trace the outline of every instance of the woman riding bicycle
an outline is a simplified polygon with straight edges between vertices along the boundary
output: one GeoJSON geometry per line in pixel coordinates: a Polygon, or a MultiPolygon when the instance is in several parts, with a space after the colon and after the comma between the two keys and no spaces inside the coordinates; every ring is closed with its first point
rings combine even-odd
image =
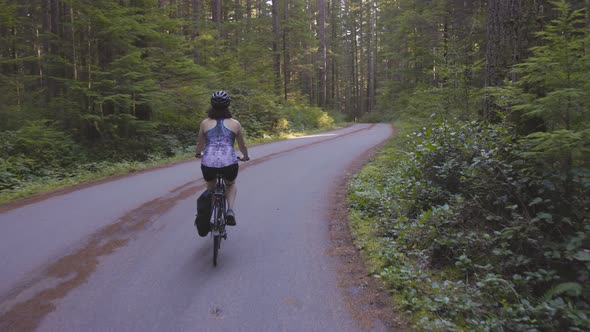
{"type": "Polygon", "coordinates": [[[233,208],[237,191],[235,183],[239,169],[238,160],[246,161],[249,160],[248,153],[241,125],[237,120],[233,119],[230,110],[229,112],[230,96],[224,91],[216,91],[211,97],[211,107],[208,112],[208,118],[202,121],[200,125],[198,143],[196,147],[196,157],[201,159],[201,168],[204,180],[207,182],[207,188],[212,191],[215,187],[217,174],[221,172],[226,186],[226,195],[228,206],[226,217],[226,224],[232,226],[236,225],[235,215],[233,208]],[[239,150],[243,153],[243,158],[238,158],[234,149],[234,143],[237,138],[239,150]]]}

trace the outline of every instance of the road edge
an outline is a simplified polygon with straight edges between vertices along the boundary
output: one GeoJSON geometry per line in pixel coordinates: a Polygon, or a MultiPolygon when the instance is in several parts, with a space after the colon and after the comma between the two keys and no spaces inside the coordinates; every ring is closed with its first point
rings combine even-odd
{"type": "Polygon", "coordinates": [[[349,181],[380,152],[392,136],[396,135],[398,131],[392,124],[393,133],[387,139],[368,150],[346,167],[344,174],[336,182],[332,190],[329,230],[330,244],[328,255],[337,258],[336,266],[338,281],[338,286],[344,294],[347,308],[359,326],[362,331],[410,331],[409,326],[398,311],[392,297],[380,280],[370,275],[366,264],[361,252],[356,247],[353,236],[350,230],[347,194],[349,181]]]}

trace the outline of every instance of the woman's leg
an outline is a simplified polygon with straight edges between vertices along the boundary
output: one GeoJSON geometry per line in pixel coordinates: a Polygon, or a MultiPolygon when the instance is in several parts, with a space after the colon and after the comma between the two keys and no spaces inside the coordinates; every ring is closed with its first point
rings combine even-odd
{"type": "Polygon", "coordinates": [[[216,179],[217,169],[208,167],[201,165],[201,168],[203,177],[206,182],[207,188],[209,191],[213,191],[215,189],[216,183],[216,179]]]}
{"type": "Polygon", "coordinates": [[[233,208],[237,193],[237,187],[235,183],[235,181],[229,181],[225,180],[226,188],[226,197],[228,205],[228,209],[233,209],[233,208]]]}
{"type": "Polygon", "coordinates": [[[234,164],[225,168],[224,173],[224,179],[226,187],[226,197],[228,205],[228,209],[233,209],[237,193],[237,187],[235,183],[238,174],[239,168],[238,164],[234,164]]]}

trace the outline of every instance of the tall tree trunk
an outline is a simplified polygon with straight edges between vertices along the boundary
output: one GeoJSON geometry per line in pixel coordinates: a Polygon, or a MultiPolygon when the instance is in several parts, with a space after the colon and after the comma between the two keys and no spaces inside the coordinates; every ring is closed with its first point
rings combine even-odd
{"type": "MultiPolygon", "coordinates": [[[[486,51],[485,82],[485,87],[501,86],[506,78],[513,81],[517,79],[514,74],[508,74],[511,67],[525,59],[529,48],[529,20],[533,18],[536,12],[535,8],[536,4],[536,0],[488,0],[487,44],[486,51]]],[[[498,120],[498,116],[495,112],[492,99],[488,98],[482,111],[482,117],[487,120],[494,121],[498,120]]]]}
{"type": "MultiPolygon", "coordinates": [[[[47,76],[47,54],[50,52],[51,48],[48,36],[51,32],[51,4],[52,0],[43,0],[42,3],[42,30],[43,32],[41,52],[42,54],[42,63],[40,66],[40,71],[42,74],[42,83],[44,87],[49,88],[49,82],[47,76]]],[[[45,94],[46,98],[49,99],[49,94],[45,94]]]]}
{"type": "Polygon", "coordinates": [[[70,16],[71,30],[72,52],[72,57],[73,75],[73,79],[77,81],[79,79],[78,74],[78,64],[77,57],[76,44],[75,31],[75,27],[74,8],[70,6],[70,16]]]}
{"type": "Polygon", "coordinates": [[[58,82],[50,77],[63,77],[58,64],[53,61],[51,62],[49,55],[56,57],[60,55],[60,50],[58,46],[58,42],[51,41],[48,36],[56,36],[54,40],[58,40],[61,35],[62,37],[60,25],[60,5],[59,0],[46,0],[46,16],[44,20],[45,43],[45,54],[43,66],[45,69],[45,82],[47,89],[46,97],[48,98],[47,103],[49,99],[58,95],[58,82]]]}
{"type": "Polygon", "coordinates": [[[359,48],[356,40],[363,39],[358,36],[361,32],[359,27],[357,26],[357,22],[356,18],[352,18],[352,26],[351,24],[352,32],[351,50],[352,58],[351,69],[352,75],[351,79],[352,91],[352,112],[354,121],[357,121],[361,111],[360,104],[360,93],[359,64],[359,48]]]}
{"type": "Polygon", "coordinates": [[[369,7],[370,36],[367,48],[367,107],[366,111],[370,112],[374,110],[375,106],[376,88],[376,41],[376,7],[375,0],[370,0],[369,7]]]}
{"type": "MultiPolygon", "coordinates": [[[[315,74],[315,70],[310,69],[308,73],[309,77],[308,78],[308,88],[306,92],[308,93],[310,102],[311,104],[318,105],[318,89],[316,85],[315,74]]],[[[315,0],[307,0],[307,11],[309,14],[308,18],[309,26],[309,33],[313,34],[317,34],[317,24],[314,23],[317,17],[315,16],[316,10],[314,6],[315,0]]],[[[309,49],[310,45],[306,45],[304,49],[308,50],[308,64],[312,66],[315,69],[316,63],[316,58],[314,53],[309,49]]]]}
{"type": "Polygon", "coordinates": [[[319,105],[323,107],[326,105],[327,89],[327,64],[326,49],[325,26],[325,0],[318,0],[318,27],[319,49],[319,105]]]}
{"type": "Polygon", "coordinates": [[[288,27],[289,17],[289,0],[285,0],[283,3],[283,20],[284,24],[283,33],[283,81],[284,99],[287,100],[288,98],[288,89],[290,78],[290,62],[289,39],[289,31],[288,27]]]}
{"type": "MultiPolygon", "coordinates": [[[[349,120],[352,120],[354,116],[352,113],[352,76],[353,78],[352,71],[353,58],[352,54],[353,50],[352,45],[352,36],[353,38],[352,29],[352,22],[353,18],[349,15],[346,21],[348,24],[344,27],[343,31],[349,31],[352,33],[345,36],[343,48],[343,76],[344,92],[343,96],[344,100],[344,104],[343,107],[344,113],[348,114],[349,120]]],[[[344,0],[344,13],[350,13],[350,5],[348,0],[344,0]]]]}
{"type": "Polygon", "coordinates": [[[279,12],[279,0],[272,0],[272,23],[273,37],[273,48],[272,46],[273,54],[273,59],[274,83],[277,94],[280,94],[281,89],[280,58],[281,57],[279,49],[280,38],[280,34],[279,19],[280,21],[279,12]]]}
{"type": "Polygon", "coordinates": [[[247,15],[246,13],[247,19],[247,31],[250,32],[252,27],[252,0],[246,0],[246,7],[247,15]]]}
{"type": "Polygon", "coordinates": [[[359,11],[358,30],[358,43],[357,52],[355,52],[355,74],[356,76],[355,81],[356,83],[355,88],[356,92],[355,95],[356,97],[357,117],[360,117],[366,110],[365,95],[362,90],[365,88],[365,71],[363,70],[364,64],[364,58],[366,55],[366,49],[365,42],[366,44],[365,29],[363,29],[363,24],[365,21],[364,0],[359,0],[359,11]]]}
{"type": "Polygon", "coordinates": [[[193,35],[192,33],[193,38],[198,36],[199,34],[199,18],[200,10],[199,6],[200,4],[199,0],[193,0],[191,1],[192,5],[192,25],[193,29],[192,30],[193,35]]]}
{"type": "MultiPolygon", "coordinates": [[[[193,0],[191,1],[192,7],[192,36],[193,40],[197,38],[200,34],[199,29],[200,4],[200,0],[193,0]]],[[[200,63],[201,59],[200,53],[198,48],[195,44],[193,51],[193,61],[196,63],[200,63]]]]}
{"type": "Polygon", "coordinates": [[[330,22],[331,26],[331,50],[330,63],[331,81],[330,88],[331,86],[330,94],[331,106],[336,107],[337,111],[341,111],[339,93],[338,59],[337,55],[341,46],[339,36],[338,29],[340,22],[338,18],[340,17],[341,2],[337,0],[331,0],[330,22]],[[337,101],[338,105],[333,104],[337,101]]]}
{"type": "Polygon", "coordinates": [[[221,0],[212,0],[211,5],[211,14],[212,20],[215,24],[216,28],[218,32],[217,38],[221,38],[222,37],[221,24],[222,20],[222,16],[221,12],[222,8],[221,0]]]}

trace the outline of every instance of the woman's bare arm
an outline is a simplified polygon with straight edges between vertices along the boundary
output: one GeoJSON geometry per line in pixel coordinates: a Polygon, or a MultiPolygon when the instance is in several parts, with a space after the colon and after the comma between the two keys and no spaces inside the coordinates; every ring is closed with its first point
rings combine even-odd
{"type": "Polygon", "coordinates": [[[249,160],[248,150],[247,149],[243,132],[242,128],[239,122],[238,123],[238,130],[236,136],[237,141],[239,149],[243,155],[242,159],[247,160],[249,160]]]}
{"type": "Polygon", "coordinates": [[[205,147],[205,143],[204,126],[205,121],[202,121],[200,125],[198,137],[198,141],[195,150],[195,156],[199,157],[202,153],[205,147]]]}

